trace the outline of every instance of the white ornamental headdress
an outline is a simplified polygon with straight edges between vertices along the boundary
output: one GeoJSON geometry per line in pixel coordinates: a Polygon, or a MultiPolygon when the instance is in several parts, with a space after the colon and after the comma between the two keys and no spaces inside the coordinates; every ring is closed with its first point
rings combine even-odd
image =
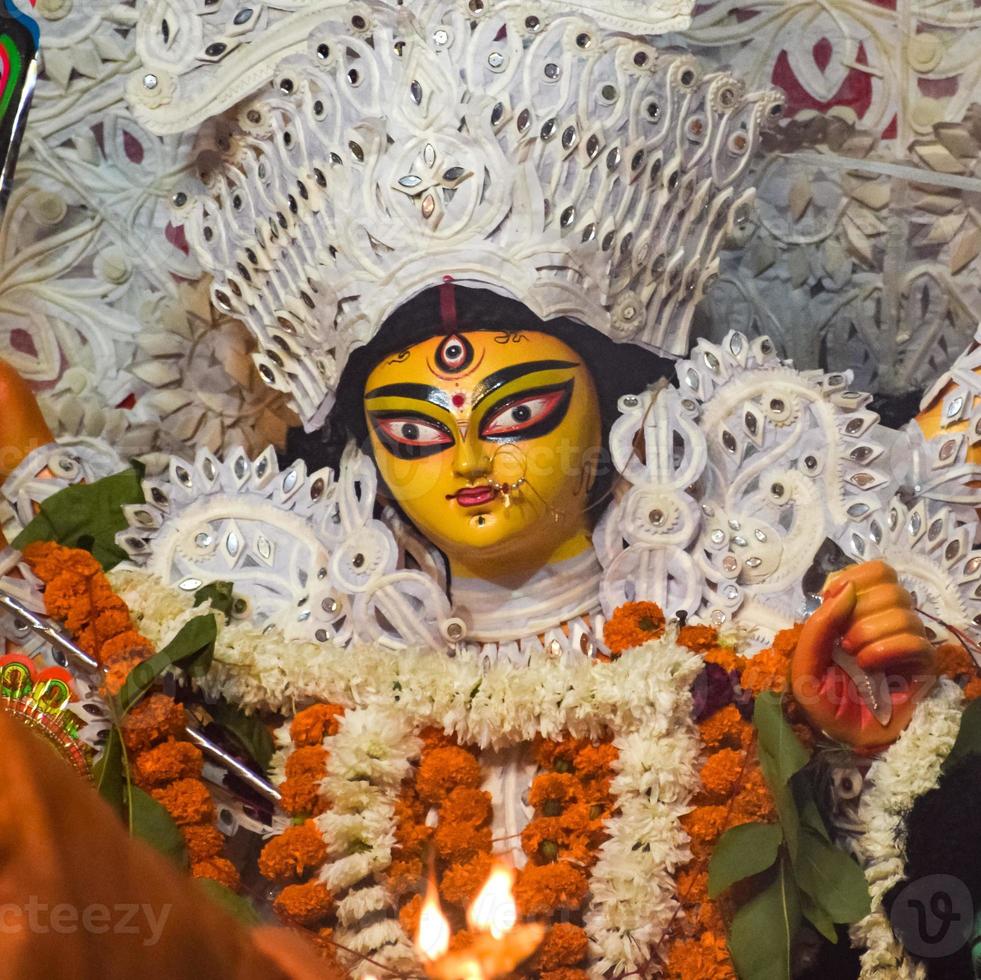
{"type": "Polygon", "coordinates": [[[732,225],[746,220],[753,189],[741,188],[763,126],[783,109],[777,92],[750,94],[729,74],[706,74],[691,54],[665,50],[623,28],[652,32],[684,26],[685,0],[663,4],[618,0],[589,16],[586,4],[475,0],[335,4],[321,0],[283,0],[262,5],[245,0],[155,0],[140,14],[139,49],[143,64],[127,87],[136,116],[161,134],[202,126],[196,170],[174,196],[190,245],[212,278],[214,304],[244,321],[258,339],[257,368],[269,385],[289,393],[308,430],[322,424],[351,351],[371,340],[387,316],[415,294],[448,278],[518,298],[543,319],[567,315],[613,338],[684,354],[692,311],[717,269],[716,255],[732,225]]]}

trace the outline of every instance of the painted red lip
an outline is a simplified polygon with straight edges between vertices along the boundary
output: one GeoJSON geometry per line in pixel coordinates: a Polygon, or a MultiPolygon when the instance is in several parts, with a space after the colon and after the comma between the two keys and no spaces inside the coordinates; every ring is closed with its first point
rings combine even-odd
{"type": "Polygon", "coordinates": [[[463,487],[454,494],[448,495],[446,499],[455,499],[460,506],[467,507],[473,507],[488,503],[497,497],[498,491],[490,486],[463,487]]]}

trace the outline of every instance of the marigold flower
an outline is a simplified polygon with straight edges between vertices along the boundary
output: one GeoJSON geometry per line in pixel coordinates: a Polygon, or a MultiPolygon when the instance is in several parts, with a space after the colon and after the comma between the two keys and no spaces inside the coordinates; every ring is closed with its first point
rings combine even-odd
{"type": "Polygon", "coordinates": [[[771,793],[761,770],[756,766],[749,766],[741,783],[732,806],[732,826],[750,822],[770,822],[776,819],[776,811],[771,793]]]}
{"type": "Polygon", "coordinates": [[[706,649],[703,653],[703,658],[706,663],[713,663],[729,673],[734,671],[741,672],[745,667],[748,661],[730,648],[718,645],[706,649]]]}
{"type": "Polygon", "coordinates": [[[708,757],[700,773],[702,788],[702,795],[714,802],[721,802],[732,795],[743,773],[747,755],[743,750],[721,749],[708,757]]]}
{"type": "Polygon", "coordinates": [[[97,615],[92,623],[97,640],[102,643],[119,634],[134,629],[129,610],[124,601],[116,595],[97,611],[97,615]]]}
{"type": "Polygon", "coordinates": [[[141,659],[147,659],[155,652],[153,647],[147,639],[134,630],[126,630],[104,642],[97,652],[98,658],[102,664],[110,666],[118,661],[131,659],[137,657],[141,659]]]}
{"type": "Polygon", "coordinates": [[[540,976],[540,980],[589,980],[589,975],[587,971],[581,969],[567,968],[560,968],[560,969],[542,972],[540,976]]]}
{"type": "Polygon", "coordinates": [[[584,739],[565,739],[560,741],[537,738],[533,744],[533,753],[535,761],[541,770],[553,770],[568,773],[574,769],[576,755],[590,742],[584,739]]]}
{"type": "Polygon", "coordinates": [[[225,836],[212,823],[189,824],[180,828],[186,845],[189,859],[192,864],[220,855],[225,843],[225,836]]]}
{"type": "Polygon", "coordinates": [[[753,741],[753,731],[751,725],[744,720],[735,705],[730,704],[721,709],[699,724],[701,738],[706,748],[712,750],[726,747],[735,749],[748,747],[753,741]]]}
{"type": "Polygon", "coordinates": [[[328,915],[332,906],[332,897],[326,887],[320,882],[312,881],[307,883],[287,885],[274,901],[274,910],[285,921],[308,927],[313,926],[328,915]]]}
{"type": "Polygon", "coordinates": [[[292,816],[306,816],[317,813],[319,804],[319,789],[323,776],[305,773],[286,780],[279,787],[281,796],[280,805],[283,810],[292,816]]]}
{"type": "Polygon", "coordinates": [[[969,702],[981,697],[981,678],[975,677],[968,682],[964,689],[964,697],[969,702]]]}
{"type": "Polygon", "coordinates": [[[555,816],[567,807],[584,801],[584,791],[580,779],[570,773],[553,772],[538,774],[533,780],[529,795],[529,803],[538,810],[548,809],[548,816],[555,816]]]}
{"type": "Polygon", "coordinates": [[[704,653],[718,647],[718,631],[712,627],[703,625],[685,625],[678,632],[678,643],[694,652],[704,653]]]}
{"type": "Polygon", "coordinates": [[[200,780],[187,778],[178,780],[166,786],[152,789],[150,795],[164,806],[176,824],[180,826],[200,823],[214,818],[214,805],[208,789],[200,780]]]}
{"type": "Polygon", "coordinates": [[[396,841],[402,853],[406,855],[421,855],[424,847],[432,839],[435,829],[422,822],[408,821],[403,821],[396,824],[395,835],[396,841]]]}
{"type": "Polygon", "coordinates": [[[203,757],[201,751],[191,743],[170,738],[165,742],[139,753],[134,760],[134,773],[137,784],[144,788],[158,785],[184,778],[200,778],[203,765],[203,757]]]}
{"type": "Polygon", "coordinates": [[[588,952],[588,938],[584,929],[571,923],[559,923],[549,928],[534,960],[534,968],[540,971],[552,971],[565,967],[572,967],[584,960],[588,952]]]}
{"type": "Polygon", "coordinates": [[[445,872],[440,883],[440,891],[446,902],[462,906],[470,905],[486,882],[492,869],[493,859],[489,853],[480,853],[468,861],[452,864],[445,872]]]}
{"type": "Polygon", "coordinates": [[[126,683],[133,669],[143,662],[146,658],[142,652],[135,652],[131,655],[119,657],[112,662],[105,674],[103,680],[103,690],[112,696],[117,696],[126,683]]]}
{"type": "Polygon", "coordinates": [[[321,779],[325,776],[328,757],[327,751],[320,745],[296,748],[288,757],[285,766],[285,774],[287,779],[305,776],[312,776],[321,779]]]}
{"type": "Polygon", "coordinates": [[[757,694],[766,691],[782,693],[789,687],[790,652],[775,644],[773,647],[762,651],[749,659],[741,677],[741,684],[743,688],[757,694]]]}
{"type": "Polygon", "coordinates": [[[422,743],[422,751],[425,753],[437,748],[458,747],[458,744],[453,737],[445,733],[442,729],[435,727],[428,727],[421,730],[418,735],[422,743]]]}
{"type": "Polygon", "coordinates": [[[935,649],[935,661],[937,673],[955,680],[965,676],[973,677],[975,673],[975,667],[972,659],[965,648],[961,644],[948,642],[942,644],[935,649]]]}
{"type": "Polygon", "coordinates": [[[439,810],[439,818],[441,822],[468,822],[480,825],[489,821],[492,815],[492,799],[490,793],[482,790],[464,786],[459,786],[452,790],[439,810]]]}
{"type": "Polygon", "coordinates": [[[629,602],[620,606],[604,626],[604,643],[613,655],[620,655],[625,651],[662,635],[666,621],[662,609],[654,602],[629,602]]]}
{"type": "Polygon", "coordinates": [[[576,754],[574,760],[574,771],[584,782],[597,779],[604,780],[611,778],[613,764],[619,759],[619,751],[609,740],[597,743],[586,743],[576,754]]]}
{"type": "Polygon", "coordinates": [[[692,862],[679,872],[677,879],[677,893],[679,900],[683,902],[685,906],[694,906],[708,901],[708,878],[707,869],[699,862],[692,862]]]}
{"type": "Polygon", "coordinates": [[[725,935],[707,932],[693,939],[676,942],[669,948],[667,956],[666,976],[671,980],[738,980],[729,955],[725,935]]]}
{"type": "Polygon", "coordinates": [[[332,704],[316,704],[297,713],[291,723],[290,732],[291,738],[295,746],[304,747],[320,745],[326,737],[334,736],[339,729],[340,721],[344,713],[343,707],[332,704]]]}
{"type": "Polygon", "coordinates": [[[543,865],[528,865],[522,871],[514,888],[514,896],[522,916],[535,917],[550,916],[560,909],[578,910],[582,905],[588,892],[588,882],[585,874],[566,861],[543,865]]]}
{"type": "Polygon", "coordinates": [[[423,753],[418,769],[416,781],[416,789],[422,801],[433,806],[443,802],[452,790],[458,787],[480,788],[482,780],[481,767],[473,754],[459,747],[444,747],[423,753]]]}
{"type": "Polygon", "coordinates": [[[387,882],[388,886],[394,894],[399,895],[416,889],[424,877],[424,870],[422,860],[418,857],[403,857],[393,861],[389,868],[387,875],[387,882]]]}
{"type": "Polygon", "coordinates": [[[415,894],[399,911],[399,920],[402,927],[405,932],[410,938],[415,937],[418,931],[422,908],[424,900],[422,894],[415,894]]]}
{"type": "Polygon", "coordinates": [[[480,826],[472,822],[440,822],[435,829],[434,840],[440,857],[449,862],[469,861],[480,852],[489,852],[492,844],[492,832],[489,826],[480,826]]]}
{"type": "Polygon", "coordinates": [[[196,878],[206,878],[217,882],[234,891],[238,890],[241,884],[238,871],[230,861],[222,857],[212,857],[193,864],[191,868],[191,875],[196,878]]]}
{"type": "Polygon", "coordinates": [[[711,843],[717,840],[727,827],[728,815],[727,807],[719,805],[709,805],[695,808],[681,818],[681,823],[693,841],[705,843],[711,843]]]}
{"type": "Polygon", "coordinates": [[[327,859],[327,848],[322,836],[313,821],[308,820],[302,824],[289,827],[280,835],[267,843],[260,854],[258,865],[260,873],[269,880],[278,881],[293,879],[320,866],[327,859]]]}
{"type": "Polygon", "coordinates": [[[182,736],[185,726],[185,715],[183,707],[168,696],[161,694],[153,694],[141,700],[125,717],[122,724],[122,732],[125,745],[129,753],[136,754],[170,737],[182,736]]]}

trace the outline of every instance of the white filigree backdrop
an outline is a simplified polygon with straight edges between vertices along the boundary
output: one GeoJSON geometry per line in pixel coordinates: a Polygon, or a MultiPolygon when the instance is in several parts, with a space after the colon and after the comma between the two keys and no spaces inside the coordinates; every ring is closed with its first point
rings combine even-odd
{"type": "MultiPolygon", "coordinates": [[[[967,344],[981,315],[981,108],[971,106],[981,99],[981,11],[972,0],[762,0],[752,5],[725,0],[699,5],[691,30],[671,37],[712,63],[731,65],[753,88],[776,82],[788,92],[788,125],[759,165],[760,210],[744,227],[702,309],[703,334],[718,341],[733,327],[752,337],[767,333],[799,367],[855,368],[855,386],[890,394],[927,386],[967,344]]],[[[0,349],[35,386],[57,434],[105,435],[122,455],[220,450],[239,444],[255,454],[271,441],[280,445],[293,418],[280,399],[260,383],[248,357],[251,343],[244,330],[209,307],[206,288],[168,209],[173,186],[189,155],[181,138],[152,136],[134,121],[122,96],[126,79],[134,69],[135,3],[106,0],[38,0],[44,67],[19,165],[18,180],[2,229],[0,269],[0,349]]]]}

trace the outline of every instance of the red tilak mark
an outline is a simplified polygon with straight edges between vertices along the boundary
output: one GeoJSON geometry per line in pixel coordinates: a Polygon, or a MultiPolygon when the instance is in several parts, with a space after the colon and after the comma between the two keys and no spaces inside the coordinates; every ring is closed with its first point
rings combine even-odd
{"type": "Polygon", "coordinates": [[[452,402],[455,407],[460,408],[464,407],[465,401],[465,396],[461,393],[455,393],[452,397],[452,402]]]}
{"type": "Polygon", "coordinates": [[[457,332],[457,312],[454,281],[451,276],[444,276],[442,285],[440,287],[440,314],[443,328],[446,333],[451,334],[457,332]]]}

